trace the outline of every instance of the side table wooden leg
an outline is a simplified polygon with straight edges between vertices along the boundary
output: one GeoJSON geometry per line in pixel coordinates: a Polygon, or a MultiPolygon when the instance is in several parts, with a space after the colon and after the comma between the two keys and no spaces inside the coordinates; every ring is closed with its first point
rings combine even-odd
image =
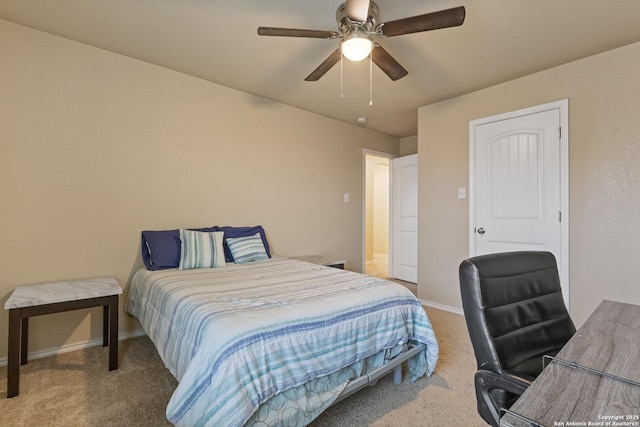
{"type": "Polygon", "coordinates": [[[103,306],[103,347],[105,347],[109,345],[109,304],[103,306]]]}
{"type": "Polygon", "coordinates": [[[21,336],[20,340],[21,358],[20,365],[26,365],[28,361],[28,341],[29,323],[29,319],[30,318],[26,317],[21,320],[21,336]]]}
{"type": "Polygon", "coordinates": [[[118,338],[118,312],[119,308],[118,299],[118,295],[114,295],[109,298],[109,371],[118,369],[118,349],[119,345],[118,338]]]}
{"type": "Polygon", "coordinates": [[[7,385],[7,398],[18,396],[19,392],[20,356],[20,345],[21,335],[20,330],[21,316],[20,309],[9,309],[9,326],[8,349],[7,385]]]}

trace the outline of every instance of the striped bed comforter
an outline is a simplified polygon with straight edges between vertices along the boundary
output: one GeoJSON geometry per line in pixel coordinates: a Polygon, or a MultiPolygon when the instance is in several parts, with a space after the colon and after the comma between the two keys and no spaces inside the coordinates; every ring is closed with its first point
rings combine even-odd
{"type": "Polygon", "coordinates": [[[294,393],[288,400],[317,409],[302,408],[307,417],[294,416],[298,425],[306,425],[331,403],[352,377],[343,375],[345,368],[370,363],[376,356],[423,343],[427,344],[426,349],[408,362],[410,379],[414,380],[433,371],[438,357],[438,345],[429,320],[418,300],[403,286],[384,280],[360,274],[289,259],[275,257],[267,261],[209,269],[148,271],[143,268],[134,275],[124,309],[139,319],[144,329],[155,345],[165,365],[179,382],[167,408],[167,418],[177,426],[240,426],[255,420],[259,406],[279,396],[294,393]],[[323,382],[327,378],[334,382],[332,392],[321,394],[318,402],[308,402],[304,384],[323,382]]]}

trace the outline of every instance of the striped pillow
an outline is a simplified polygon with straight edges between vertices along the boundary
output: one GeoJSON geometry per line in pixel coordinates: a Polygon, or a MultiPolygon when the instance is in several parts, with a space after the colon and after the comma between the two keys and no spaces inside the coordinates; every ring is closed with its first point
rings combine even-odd
{"type": "Polygon", "coordinates": [[[228,238],[226,241],[232,255],[234,262],[239,264],[254,261],[268,260],[269,259],[259,232],[254,235],[244,237],[228,238]]]}
{"type": "Polygon", "coordinates": [[[221,267],[226,265],[223,248],[224,232],[203,232],[180,229],[181,251],[178,269],[183,270],[201,268],[210,268],[221,267]]]}

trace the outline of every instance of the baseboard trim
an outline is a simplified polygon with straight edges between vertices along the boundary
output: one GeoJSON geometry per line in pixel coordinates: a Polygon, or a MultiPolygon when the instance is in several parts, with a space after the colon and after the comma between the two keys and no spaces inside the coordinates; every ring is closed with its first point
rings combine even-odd
{"type": "Polygon", "coordinates": [[[445,311],[464,316],[464,313],[462,309],[437,303],[429,301],[424,300],[420,300],[421,304],[425,306],[445,311]]]}
{"type": "MultiPolygon", "coordinates": [[[[96,339],[75,343],[65,345],[61,347],[51,348],[34,352],[28,354],[28,360],[32,360],[65,353],[78,350],[100,345],[100,347],[103,343],[103,338],[98,338],[96,339]]],[[[124,340],[140,336],[147,335],[142,328],[134,331],[121,333],[118,336],[118,341],[124,341],[124,340]]],[[[0,360],[0,366],[6,366],[8,361],[8,357],[2,357],[0,360]]]]}

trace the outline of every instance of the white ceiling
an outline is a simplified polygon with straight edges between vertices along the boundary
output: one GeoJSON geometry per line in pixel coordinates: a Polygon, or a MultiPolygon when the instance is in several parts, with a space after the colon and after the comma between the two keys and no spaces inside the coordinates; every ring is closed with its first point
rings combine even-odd
{"type": "Polygon", "coordinates": [[[305,82],[304,78],[338,47],[338,40],[257,36],[257,26],[336,30],[335,12],[342,0],[0,0],[0,18],[181,72],[236,89],[354,124],[359,116],[368,116],[367,128],[399,137],[417,135],[417,108],[618,47],[640,41],[640,0],[375,0],[380,9],[379,21],[384,22],[462,5],[466,7],[466,19],[463,26],[390,38],[380,42],[410,73],[394,83],[374,65],[373,75],[373,105],[369,106],[369,62],[344,62],[343,88],[344,98],[340,99],[340,68],[339,63],[317,82],[305,82]]]}

